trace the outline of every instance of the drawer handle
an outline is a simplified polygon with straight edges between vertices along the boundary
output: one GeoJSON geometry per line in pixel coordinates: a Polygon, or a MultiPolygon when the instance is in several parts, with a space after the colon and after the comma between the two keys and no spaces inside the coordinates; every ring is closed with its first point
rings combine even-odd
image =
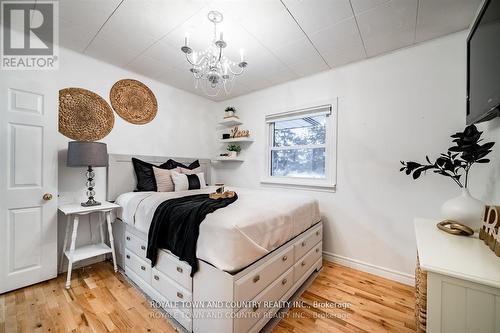
{"type": "Polygon", "coordinates": [[[155,275],[154,274],[154,279],[158,281],[159,280],[159,276],[155,275]]]}
{"type": "Polygon", "coordinates": [[[181,299],[183,299],[183,294],[179,292],[177,292],[177,297],[181,299]]]}
{"type": "Polygon", "coordinates": [[[255,304],[252,308],[253,312],[257,311],[259,309],[259,305],[257,304],[255,304]]]}
{"type": "Polygon", "coordinates": [[[316,248],[315,252],[318,253],[319,252],[319,248],[316,248]]]}
{"type": "Polygon", "coordinates": [[[143,244],[141,247],[141,250],[146,250],[146,248],[143,244]]]}
{"type": "Polygon", "coordinates": [[[260,280],[260,275],[256,275],[253,279],[253,282],[256,283],[260,280]]]}
{"type": "Polygon", "coordinates": [[[129,259],[130,259],[130,255],[126,255],[126,258],[129,259]]]}
{"type": "Polygon", "coordinates": [[[306,264],[304,260],[301,264],[301,266],[305,266],[306,264]]]}
{"type": "Polygon", "coordinates": [[[301,244],[302,247],[305,247],[306,246],[306,242],[304,240],[301,244]]]}
{"type": "Polygon", "coordinates": [[[183,273],[183,269],[181,267],[177,267],[177,272],[182,273],[183,273]]]}
{"type": "Polygon", "coordinates": [[[283,279],[281,283],[283,284],[281,285],[285,285],[287,283],[287,279],[285,279],[287,278],[283,279]]]}
{"type": "Polygon", "coordinates": [[[146,267],[145,266],[141,266],[141,270],[145,271],[146,269],[146,267]]]}
{"type": "Polygon", "coordinates": [[[316,236],[319,236],[320,232],[318,231],[316,231],[316,236]]]}
{"type": "Polygon", "coordinates": [[[282,258],[282,261],[286,261],[288,258],[285,254],[282,258]]]}
{"type": "Polygon", "coordinates": [[[126,238],[127,241],[130,241],[130,237],[128,235],[126,238]]]}

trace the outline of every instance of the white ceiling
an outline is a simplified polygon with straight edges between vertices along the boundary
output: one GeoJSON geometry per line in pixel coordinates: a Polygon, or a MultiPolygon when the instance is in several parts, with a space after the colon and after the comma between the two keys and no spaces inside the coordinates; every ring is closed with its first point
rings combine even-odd
{"type": "Polygon", "coordinates": [[[212,100],[222,100],[374,56],[467,28],[472,21],[481,0],[225,0],[59,0],[60,32],[60,43],[69,48],[205,97],[202,91],[195,89],[189,69],[180,48],[183,44],[184,36],[189,33],[191,46],[197,49],[205,49],[211,39],[213,29],[206,16],[210,10],[217,10],[223,13],[224,21],[221,26],[228,45],[224,52],[235,60],[239,60],[239,50],[244,48],[246,60],[249,64],[246,73],[239,77],[232,94],[217,97],[212,100]]]}

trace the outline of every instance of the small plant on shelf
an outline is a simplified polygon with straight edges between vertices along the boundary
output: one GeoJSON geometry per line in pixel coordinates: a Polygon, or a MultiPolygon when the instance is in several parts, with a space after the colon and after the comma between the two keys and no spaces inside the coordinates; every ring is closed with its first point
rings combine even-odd
{"type": "Polygon", "coordinates": [[[225,118],[230,117],[234,117],[236,112],[236,108],[231,106],[227,106],[229,107],[226,107],[225,112],[225,118]]]}
{"type": "Polygon", "coordinates": [[[229,153],[228,157],[236,157],[241,150],[241,149],[240,145],[231,144],[229,145],[228,145],[226,149],[229,153]]]}

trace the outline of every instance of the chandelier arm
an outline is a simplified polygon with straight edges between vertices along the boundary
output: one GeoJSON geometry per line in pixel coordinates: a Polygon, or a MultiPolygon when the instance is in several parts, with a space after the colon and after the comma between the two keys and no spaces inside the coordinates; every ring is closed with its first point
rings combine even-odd
{"type": "Polygon", "coordinates": [[[239,72],[232,71],[234,70],[230,67],[232,66],[228,66],[229,71],[234,75],[237,76],[242,74],[244,70],[244,68],[241,68],[239,72]]]}
{"type": "Polygon", "coordinates": [[[193,66],[198,67],[202,65],[207,59],[207,55],[206,57],[205,55],[200,58],[198,62],[195,62],[190,59],[188,54],[186,53],[185,55],[187,62],[193,66]]]}

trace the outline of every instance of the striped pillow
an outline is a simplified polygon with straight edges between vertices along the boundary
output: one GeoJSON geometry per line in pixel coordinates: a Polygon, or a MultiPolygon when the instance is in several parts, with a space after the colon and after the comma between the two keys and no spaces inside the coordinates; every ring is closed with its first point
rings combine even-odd
{"type": "Polygon", "coordinates": [[[157,192],[173,192],[174,190],[174,184],[171,175],[171,173],[176,171],[178,169],[166,170],[168,169],[163,169],[153,166],[153,170],[156,181],[157,188],[157,192]]]}
{"type": "Polygon", "coordinates": [[[174,186],[175,191],[182,191],[200,189],[206,187],[205,181],[203,173],[191,174],[183,174],[176,171],[171,171],[171,175],[174,186]]]}

